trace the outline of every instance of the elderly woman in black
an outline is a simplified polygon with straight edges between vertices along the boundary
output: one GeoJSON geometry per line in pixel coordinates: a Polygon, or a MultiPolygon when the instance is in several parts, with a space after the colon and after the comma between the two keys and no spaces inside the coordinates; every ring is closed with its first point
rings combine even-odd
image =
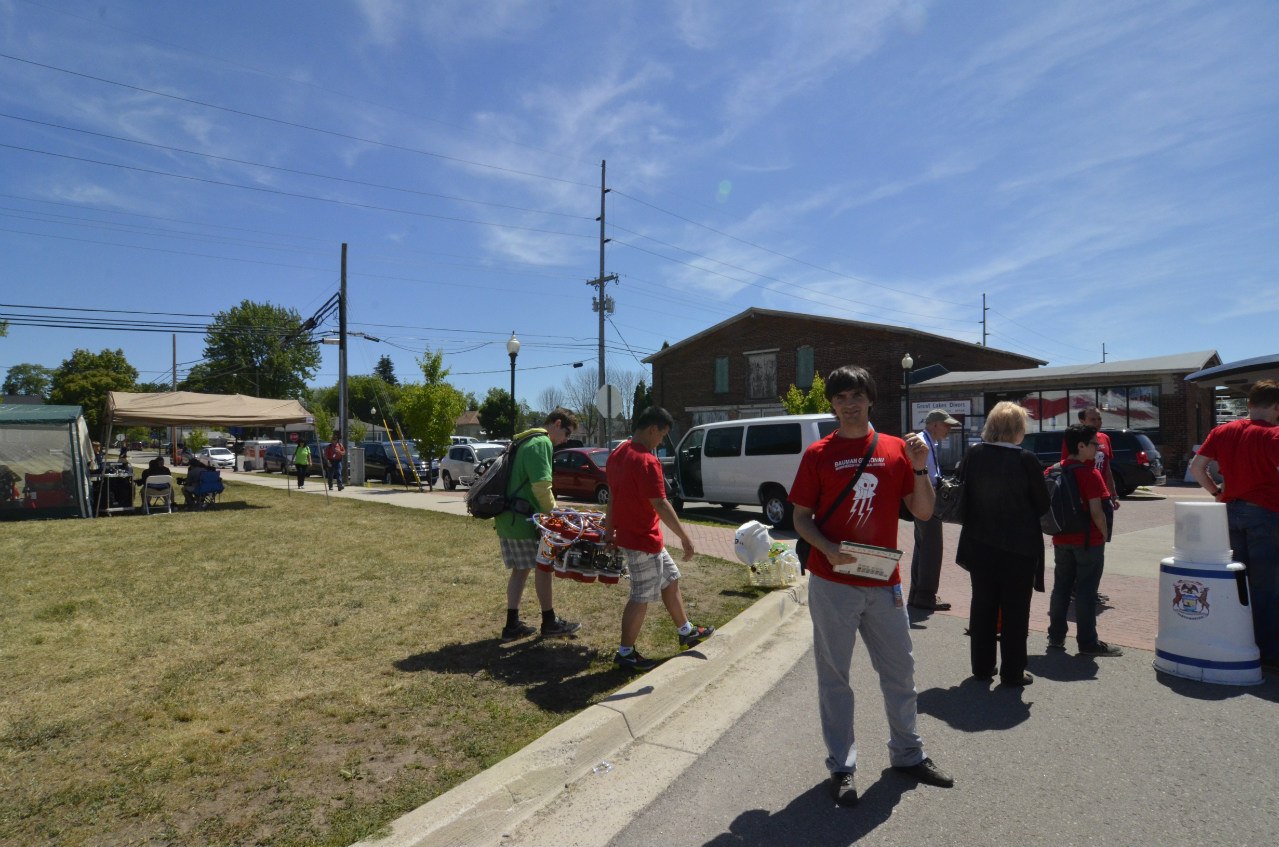
{"type": "Polygon", "coordinates": [[[997,670],[1003,684],[1013,686],[1031,685],[1033,678],[1026,670],[1028,628],[1032,590],[1044,591],[1044,540],[1038,520],[1049,506],[1041,465],[1035,455],[1019,447],[1026,433],[1028,417],[1026,409],[1005,400],[988,412],[980,443],[969,449],[959,470],[964,481],[961,534],[956,559],[971,575],[972,596],[970,612],[971,665],[974,678],[990,681],[996,673],[997,631],[1002,659],[997,670]]]}

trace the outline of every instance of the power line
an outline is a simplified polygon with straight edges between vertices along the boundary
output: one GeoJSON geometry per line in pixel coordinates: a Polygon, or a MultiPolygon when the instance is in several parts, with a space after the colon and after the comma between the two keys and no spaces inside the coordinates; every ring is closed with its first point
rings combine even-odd
{"type": "Polygon", "coordinates": [[[528,177],[594,189],[590,185],[563,178],[549,176],[461,158],[441,153],[376,140],[263,115],[129,84],[26,59],[0,52],[1,58],[97,82],[217,110],[343,139],[487,169],[528,177]]]}
{"type": "Polygon", "coordinates": [[[0,143],[0,148],[4,148],[85,163],[213,185],[319,202],[373,211],[387,212],[431,219],[562,236],[576,238],[594,238],[594,236],[512,224],[508,224],[457,217],[337,199],[232,182],[94,159],[22,146],[0,143]]]}
{"type": "Polygon", "coordinates": [[[330,180],[350,184],[434,198],[531,213],[548,215],[592,222],[591,217],[543,209],[534,209],[507,204],[431,192],[399,186],[377,183],[223,156],[124,137],[27,118],[0,111],[0,117],[121,142],[236,164],[267,169],[292,174],[330,180]]]}

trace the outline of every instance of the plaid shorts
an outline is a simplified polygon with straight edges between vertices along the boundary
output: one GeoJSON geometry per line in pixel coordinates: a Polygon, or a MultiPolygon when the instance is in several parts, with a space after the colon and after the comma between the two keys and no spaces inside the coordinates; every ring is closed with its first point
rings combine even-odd
{"type": "Polygon", "coordinates": [[[674,560],[665,549],[658,553],[650,553],[623,548],[619,548],[624,555],[630,576],[630,600],[639,603],[655,602],[661,598],[661,591],[681,576],[680,572],[674,560]]]}
{"type": "Polygon", "coordinates": [[[502,557],[505,567],[509,570],[527,570],[535,567],[539,539],[510,539],[498,536],[502,557]]]}

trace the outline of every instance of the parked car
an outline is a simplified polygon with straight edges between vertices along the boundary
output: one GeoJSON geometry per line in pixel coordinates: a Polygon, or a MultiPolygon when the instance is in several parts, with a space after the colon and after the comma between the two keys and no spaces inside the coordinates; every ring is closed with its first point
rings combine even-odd
{"type": "MultiPolygon", "coordinates": [[[[297,445],[278,443],[267,446],[261,461],[263,470],[267,472],[279,471],[286,474],[294,471],[293,456],[297,445]]],[[[319,444],[313,443],[308,445],[310,450],[310,458],[309,471],[311,475],[318,476],[323,474],[322,458],[320,452],[322,448],[319,444]]]]}
{"type": "Polygon", "coordinates": [[[555,495],[593,501],[606,506],[611,498],[607,481],[606,466],[611,451],[604,448],[571,448],[555,452],[552,459],[552,484],[555,495]]]}
{"type": "Polygon", "coordinates": [[[455,490],[459,484],[470,486],[476,479],[476,465],[485,460],[494,458],[501,454],[505,448],[504,444],[488,442],[477,442],[452,446],[440,464],[440,478],[445,490],[455,490]]]}
{"type": "Polygon", "coordinates": [[[680,511],[685,502],[702,501],[717,503],[726,508],[742,505],[758,505],[763,507],[765,522],[777,528],[791,527],[792,509],[788,496],[803,453],[809,445],[836,430],[839,422],[829,413],[770,417],[703,424],[690,429],[679,442],[674,463],[677,497],[673,505],[680,511]]]}
{"type": "MultiPolygon", "coordinates": [[[[1103,429],[1104,433],[1110,436],[1113,452],[1111,469],[1119,496],[1129,496],[1140,486],[1160,485],[1167,481],[1161,454],[1147,435],[1141,432],[1130,430],[1103,429]]],[[[1063,431],[1028,433],[1022,443],[1022,447],[1034,453],[1045,468],[1060,461],[1063,438],[1063,431]]]]}
{"type": "Polygon", "coordinates": [[[438,465],[433,463],[434,467],[430,467],[412,443],[405,441],[383,442],[367,441],[362,443],[364,454],[365,479],[380,480],[388,484],[402,484],[420,481],[434,486],[438,475],[438,465]]]}
{"type": "Polygon", "coordinates": [[[224,447],[207,447],[200,450],[196,455],[202,462],[219,469],[235,469],[235,456],[232,451],[224,447]]]}
{"type": "Polygon", "coordinates": [[[451,441],[451,445],[474,443],[481,441],[477,438],[469,436],[462,436],[454,435],[450,437],[451,441]]]}
{"type": "Polygon", "coordinates": [[[252,439],[242,443],[243,467],[245,471],[264,469],[262,462],[266,449],[273,444],[282,446],[283,442],[277,439],[252,439]]]}

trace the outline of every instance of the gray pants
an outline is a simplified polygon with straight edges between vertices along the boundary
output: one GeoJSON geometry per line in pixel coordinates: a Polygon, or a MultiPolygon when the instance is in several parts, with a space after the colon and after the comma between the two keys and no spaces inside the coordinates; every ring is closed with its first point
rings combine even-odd
{"type": "Polygon", "coordinates": [[[892,587],[857,587],[835,583],[813,574],[809,581],[809,605],[813,628],[821,727],[827,751],[826,766],[829,771],[855,771],[857,755],[854,734],[854,694],[850,677],[852,654],[857,637],[860,632],[879,678],[890,730],[889,751],[891,766],[913,766],[925,758],[922,740],[916,732],[917,711],[912,646],[906,609],[896,606],[892,587]]]}
{"type": "Polygon", "coordinates": [[[943,550],[943,522],[938,518],[931,518],[926,521],[914,520],[914,549],[911,567],[910,589],[908,602],[913,605],[929,606],[935,603],[940,580],[943,550]]]}

